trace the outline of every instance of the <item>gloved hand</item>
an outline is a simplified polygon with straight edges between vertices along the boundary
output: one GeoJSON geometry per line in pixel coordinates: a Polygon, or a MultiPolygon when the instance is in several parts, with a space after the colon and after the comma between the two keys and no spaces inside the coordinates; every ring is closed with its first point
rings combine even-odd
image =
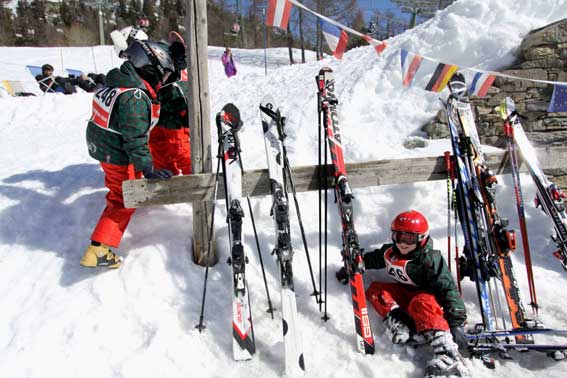
{"type": "Polygon", "coordinates": [[[450,327],[450,331],[453,337],[454,342],[458,345],[459,349],[467,349],[468,345],[468,339],[466,335],[464,330],[464,326],[460,325],[461,326],[452,326],[450,327]]]}
{"type": "Polygon", "coordinates": [[[341,284],[346,285],[349,281],[349,277],[345,267],[341,267],[335,274],[337,279],[341,284]]]}
{"type": "Polygon", "coordinates": [[[158,179],[162,180],[171,178],[173,174],[172,173],[172,172],[166,169],[154,170],[152,166],[144,168],[142,172],[144,177],[147,179],[158,179]]]}
{"type": "Polygon", "coordinates": [[[173,41],[169,47],[169,52],[174,64],[175,70],[179,71],[187,68],[186,57],[185,47],[182,42],[177,41],[173,41]]]}

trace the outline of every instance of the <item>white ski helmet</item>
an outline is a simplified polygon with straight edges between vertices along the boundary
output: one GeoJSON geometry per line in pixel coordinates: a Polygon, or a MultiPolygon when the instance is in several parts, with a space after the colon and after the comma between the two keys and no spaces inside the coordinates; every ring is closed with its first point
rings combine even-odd
{"type": "Polygon", "coordinates": [[[134,40],[148,40],[148,36],[143,30],[130,26],[129,26],[119,30],[115,30],[110,33],[111,38],[113,42],[114,48],[116,52],[119,57],[123,57],[122,54],[134,40]]]}

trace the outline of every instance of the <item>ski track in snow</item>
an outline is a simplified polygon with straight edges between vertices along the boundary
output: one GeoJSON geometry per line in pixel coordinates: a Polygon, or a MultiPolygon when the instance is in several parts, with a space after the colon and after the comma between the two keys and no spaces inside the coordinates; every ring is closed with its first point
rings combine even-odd
{"type": "MultiPolygon", "coordinates": [[[[193,327],[198,323],[204,270],[191,263],[192,205],[184,204],[138,209],[117,252],[127,260],[118,271],[95,271],[82,268],[77,264],[104,205],[103,173],[88,155],[85,143],[85,125],[90,115],[91,95],[81,92],[71,96],[53,95],[23,98],[1,98],[0,123],[5,131],[0,141],[0,367],[2,378],[79,377],[278,377],[284,372],[280,314],[270,318],[249,216],[245,217],[243,230],[250,262],[247,267],[257,350],[254,360],[238,363],[232,360],[230,329],[230,267],[224,263],[229,253],[224,204],[217,202],[216,243],[221,262],[210,270],[205,311],[206,331],[201,334],[193,327]]],[[[484,69],[498,69],[514,62],[514,50],[527,32],[567,16],[565,0],[460,0],[425,24],[388,41],[390,47],[378,58],[370,46],[347,52],[342,60],[310,61],[304,65],[287,66],[287,49],[269,49],[268,76],[264,75],[263,50],[234,50],[238,76],[226,79],[220,61],[223,48],[209,47],[211,120],[224,104],[232,101],[240,108],[245,125],[241,137],[245,169],[266,167],[258,105],[265,94],[270,92],[288,119],[288,148],[292,165],[316,164],[317,124],[315,76],[322,66],[330,66],[335,72],[343,144],[347,162],[439,155],[450,148],[449,141],[429,141],[426,148],[406,151],[401,144],[409,135],[423,136],[417,129],[440,109],[438,98],[446,98],[447,92],[436,94],[418,89],[426,83],[418,77],[414,89],[401,87],[399,47],[445,62],[484,69]]],[[[431,352],[426,348],[412,350],[393,346],[383,335],[383,326],[373,310],[370,315],[377,347],[376,355],[363,357],[355,350],[351,300],[347,289],[334,281],[334,272],[340,265],[340,228],[332,193],[329,193],[328,304],[329,320],[325,324],[311,295],[312,287],[293,207],[292,212],[292,243],[295,248],[294,269],[299,315],[308,377],[421,377],[431,352]]],[[[389,240],[389,222],[399,212],[413,207],[428,215],[436,247],[446,254],[446,182],[434,182],[355,189],[356,224],[362,246],[370,250],[389,240]]],[[[552,223],[530,202],[536,192],[528,175],[522,175],[526,212],[541,319],[547,327],[567,327],[566,299],[557,293],[567,287],[566,276],[553,256],[552,223]]],[[[6,67],[2,79],[26,80],[27,89],[35,91],[37,86],[23,65],[51,63],[60,75],[64,67],[103,72],[119,64],[110,46],[90,48],[0,48],[0,62],[6,67]]],[[[564,377],[565,363],[557,363],[539,353],[515,354],[513,362],[498,360],[496,370],[486,370],[478,360],[468,362],[474,377],[564,377]]],[[[280,310],[277,267],[270,253],[274,243],[270,197],[254,197],[252,202],[273,305],[280,310]]],[[[318,271],[317,192],[298,194],[314,268],[318,271]]],[[[512,182],[508,176],[499,178],[498,199],[501,214],[510,219],[512,229],[518,229],[512,182]]],[[[480,320],[475,290],[471,281],[463,281],[464,295],[471,325],[480,320]]],[[[520,251],[513,256],[524,302],[529,300],[523,260],[520,251]]],[[[372,270],[365,275],[367,284],[381,273],[372,270]]],[[[537,341],[566,339],[536,336],[537,341]]],[[[216,147],[216,128],[212,128],[212,145],[216,147]]]]}

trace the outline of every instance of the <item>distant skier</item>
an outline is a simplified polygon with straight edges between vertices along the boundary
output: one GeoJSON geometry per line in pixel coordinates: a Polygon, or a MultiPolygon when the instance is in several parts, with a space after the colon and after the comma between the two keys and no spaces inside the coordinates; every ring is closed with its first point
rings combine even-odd
{"type": "Polygon", "coordinates": [[[236,66],[234,62],[232,53],[230,48],[226,47],[225,51],[223,54],[221,59],[223,64],[226,76],[230,78],[231,77],[235,75],[236,75],[237,71],[236,66]]]}
{"type": "MultiPolygon", "coordinates": [[[[426,366],[426,377],[443,376],[467,377],[469,373],[463,362],[459,348],[466,348],[468,344],[463,325],[466,319],[466,310],[453,278],[440,252],[433,249],[433,243],[429,236],[429,225],[424,215],[417,211],[411,210],[397,214],[391,225],[392,238],[393,244],[385,244],[381,248],[365,254],[364,261],[366,269],[385,269],[390,277],[398,282],[373,282],[367,290],[366,295],[370,303],[384,320],[387,333],[394,344],[402,344],[410,340],[416,333],[424,338],[433,349],[435,356],[426,366]]],[[[336,274],[337,279],[345,285],[348,280],[348,275],[343,266],[336,274]]]]}
{"type": "Polygon", "coordinates": [[[105,184],[110,191],[106,197],[107,204],[91,237],[91,241],[80,262],[82,266],[118,268],[123,260],[111,251],[109,247],[118,248],[125,230],[135,209],[124,208],[122,188],[123,181],[143,176],[149,179],[166,179],[171,177],[172,173],[166,169],[156,170],[148,146],[148,137],[151,127],[157,123],[159,114],[159,105],[157,101],[157,89],[174,71],[173,63],[168,51],[167,45],[149,41],[133,41],[125,51],[129,59],[118,68],[111,70],[107,76],[106,86],[96,92],[93,99],[93,112],[87,128],[87,143],[90,156],[99,161],[105,175],[105,184]]]}

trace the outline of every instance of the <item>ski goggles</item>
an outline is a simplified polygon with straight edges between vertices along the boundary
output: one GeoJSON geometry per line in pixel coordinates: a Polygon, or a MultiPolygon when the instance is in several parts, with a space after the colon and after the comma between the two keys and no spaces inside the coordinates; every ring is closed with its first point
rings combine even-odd
{"type": "Polygon", "coordinates": [[[397,231],[392,231],[392,240],[396,243],[403,243],[409,245],[415,245],[422,240],[422,236],[418,234],[409,232],[397,231]]]}

